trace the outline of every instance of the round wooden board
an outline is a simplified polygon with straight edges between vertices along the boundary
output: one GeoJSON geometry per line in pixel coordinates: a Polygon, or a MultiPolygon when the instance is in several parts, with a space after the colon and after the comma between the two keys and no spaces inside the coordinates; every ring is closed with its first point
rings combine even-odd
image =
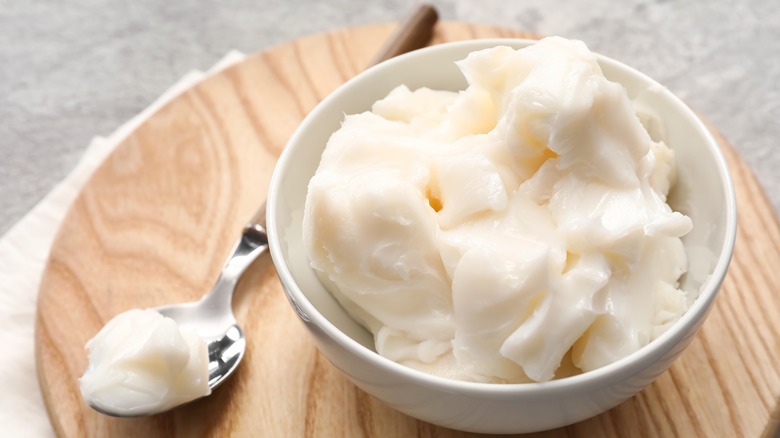
{"type": "MultiPolygon", "coordinates": [[[[40,289],[35,338],[38,376],[52,424],[59,436],[128,436],[159,437],[224,436],[462,436],[469,435],[436,427],[399,414],[356,388],[318,353],[285,299],[268,256],[253,264],[240,286],[234,307],[248,339],[248,352],[236,375],[210,396],[160,416],[123,420],[98,414],[82,402],[77,382],[87,364],[84,345],[111,317],[125,310],[197,299],[213,282],[241,228],[266,196],[269,179],[279,153],[302,118],[324,97],[364,67],[396,26],[388,24],[340,30],[308,37],[259,53],[191,88],[164,107],[124,140],[94,175],[68,213],[52,249],[40,289]]],[[[634,398],[604,414],[578,424],[545,433],[550,436],[695,436],[756,436],[773,432],[780,414],[780,273],[780,228],[773,211],[750,170],[718,133],[737,187],[740,226],[734,261],[716,304],[698,337],[667,373],[634,398]]],[[[486,37],[529,37],[528,33],[447,21],[437,25],[434,43],[486,37]]]]}

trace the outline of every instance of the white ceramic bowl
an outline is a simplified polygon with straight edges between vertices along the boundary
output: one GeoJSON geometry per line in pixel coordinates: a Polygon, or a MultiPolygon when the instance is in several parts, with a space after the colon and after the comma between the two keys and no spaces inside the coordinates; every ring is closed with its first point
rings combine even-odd
{"type": "Polygon", "coordinates": [[[490,39],[466,41],[435,46],[400,56],[370,69],[349,81],[328,97],[306,117],[286,146],[273,176],[269,193],[267,223],[271,254],[289,301],[310,332],[322,353],[360,388],[398,410],[421,420],[460,430],[493,433],[528,432],[550,429],[577,422],[605,411],[633,396],[665,370],[688,344],[705,319],[724,277],[732,254],[736,228],[736,208],[733,188],[724,159],[716,142],[696,115],[679,99],[645,75],[616,61],[603,57],[598,58],[604,72],[609,79],[623,84],[641,107],[651,109],[660,119],[666,142],[676,151],[679,181],[669,199],[673,207],[691,217],[695,228],[684,240],[692,268],[682,282],[683,289],[701,293],[685,315],[665,333],[642,349],[608,366],[576,376],[550,382],[521,384],[485,384],[457,381],[430,375],[405,367],[380,356],[374,351],[372,337],[345,312],[320,282],[310,267],[302,246],[302,218],[307,185],[316,169],[329,136],[339,127],[344,115],[365,111],[397,85],[406,84],[412,89],[423,86],[438,89],[460,90],[466,87],[465,81],[454,63],[473,51],[498,45],[507,45],[519,48],[534,43],[527,40],[490,39]]]}

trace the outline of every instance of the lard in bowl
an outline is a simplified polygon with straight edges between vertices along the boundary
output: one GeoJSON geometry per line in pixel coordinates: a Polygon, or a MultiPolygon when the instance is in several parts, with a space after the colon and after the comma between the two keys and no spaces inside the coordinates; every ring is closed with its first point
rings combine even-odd
{"type": "Polygon", "coordinates": [[[371,331],[378,354],[422,371],[461,380],[502,383],[545,381],[602,367],[634,352],[654,339],[683,314],[692,298],[679,288],[678,280],[687,270],[686,255],[680,237],[692,230],[689,218],[671,209],[665,199],[675,179],[674,153],[661,141],[654,141],[643,126],[623,86],[605,79],[595,56],[581,42],[552,37],[520,50],[500,46],[472,53],[458,64],[470,86],[460,93],[398,86],[368,112],[346,116],[341,128],[332,135],[308,188],[303,221],[303,242],[312,267],[351,316],[371,331]]]}

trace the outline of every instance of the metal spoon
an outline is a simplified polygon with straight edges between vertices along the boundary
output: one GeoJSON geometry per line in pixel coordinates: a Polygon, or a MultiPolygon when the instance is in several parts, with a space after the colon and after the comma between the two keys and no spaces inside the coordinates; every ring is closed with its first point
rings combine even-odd
{"type": "MultiPolygon", "coordinates": [[[[239,279],[254,260],[269,248],[265,226],[265,202],[244,229],[230,256],[225,263],[213,288],[198,301],[162,306],[153,309],[161,314],[174,320],[180,328],[193,332],[205,341],[208,354],[208,386],[212,390],[221,384],[234,372],[244,355],[246,348],[246,341],[243,333],[235,318],[232,308],[232,297],[239,279]]],[[[150,412],[136,411],[131,414],[107,410],[88,401],[89,405],[98,412],[115,417],[137,417],[160,413],[155,410],[150,412]]]]}
{"type": "MultiPolygon", "coordinates": [[[[232,296],[239,279],[252,262],[269,248],[265,225],[266,206],[264,202],[251,221],[245,226],[241,236],[227,260],[212,290],[196,302],[168,305],[155,308],[159,313],[176,321],[180,328],[192,330],[206,342],[208,350],[208,385],[212,390],[222,383],[234,372],[244,355],[246,348],[246,339],[232,312],[232,296]]],[[[371,63],[372,65],[406,52],[426,46],[431,38],[433,27],[439,16],[433,6],[426,4],[420,4],[405,18],[371,63]]],[[[110,412],[92,405],[95,410],[108,415],[121,417],[126,415],[110,412]]],[[[132,416],[142,416],[148,414],[135,412],[132,416]]]]}

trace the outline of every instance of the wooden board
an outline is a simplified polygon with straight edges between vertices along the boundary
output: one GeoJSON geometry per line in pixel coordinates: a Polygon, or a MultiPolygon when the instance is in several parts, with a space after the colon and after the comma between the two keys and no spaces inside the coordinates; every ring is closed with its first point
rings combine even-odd
{"type": "MultiPolygon", "coordinates": [[[[468,436],[403,416],[354,387],[317,351],[286,301],[268,257],[261,258],[242,280],[235,305],[249,342],[247,355],[237,374],[211,396],[163,415],[137,419],[115,419],[98,414],[82,403],[77,382],[87,363],[83,345],[115,314],[131,308],[194,300],[210,288],[241,227],[265,197],[270,174],[283,145],[307,112],[340,84],[363,69],[396,25],[388,24],[341,30],[308,37],[259,53],[188,90],[159,111],[127,138],[97,171],[68,213],[53,247],[40,290],[35,338],[39,380],[52,423],[59,436],[135,436],[154,437],[227,436],[468,436]]],[[[728,159],[737,189],[740,221],[734,261],[717,302],[701,332],[672,368],[637,396],[601,416],[541,436],[756,436],[773,433],[780,415],[780,227],[771,207],[751,172],[722,137],[718,136],[728,159]]],[[[435,42],[487,37],[526,37],[522,32],[451,22],[437,26],[435,42]]]]}

